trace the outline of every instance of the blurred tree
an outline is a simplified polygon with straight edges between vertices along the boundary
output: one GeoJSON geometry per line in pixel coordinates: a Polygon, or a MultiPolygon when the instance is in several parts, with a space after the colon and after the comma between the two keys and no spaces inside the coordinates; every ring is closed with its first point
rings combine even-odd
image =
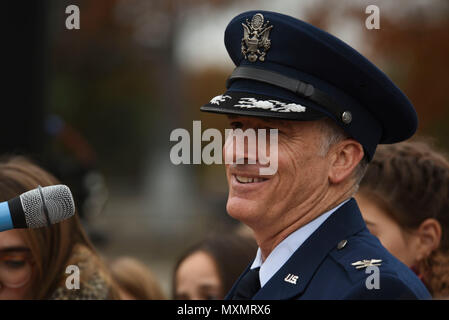
{"type": "Polygon", "coordinates": [[[367,3],[360,3],[350,6],[343,4],[330,6],[328,1],[323,1],[309,12],[309,21],[315,25],[328,30],[332,22],[353,19],[360,27],[362,37],[366,46],[363,53],[384,70],[409,98],[417,111],[419,120],[418,134],[434,135],[439,145],[449,150],[449,98],[447,94],[449,90],[449,82],[447,78],[449,71],[449,1],[428,1],[425,5],[415,2],[397,1],[395,9],[385,6],[385,2],[373,1],[380,7],[381,21],[379,30],[368,30],[364,27],[366,16],[364,9],[367,3]]]}
{"type": "Polygon", "coordinates": [[[177,28],[182,25],[184,12],[203,5],[214,6],[229,5],[229,1],[217,0],[212,1],[200,0],[98,0],[94,1],[82,0],[52,0],[51,28],[53,44],[50,89],[50,111],[61,116],[64,120],[83,133],[98,155],[98,163],[110,176],[129,178],[134,182],[141,182],[142,172],[149,162],[160,161],[153,155],[168,154],[168,137],[173,128],[184,126],[191,118],[190,110],[185,108],[184,85],[184,78],[174,59],[174,50],[177,28]],[[70,4],[75,4],[81,9],[81,30],[65,30],[64,25],[66,16],[65,7],[70,4]]]}
{"type": "Polygon", "coordinates": [[[104,171],[115,176],[137,178],[144,164],[142,155],[147,151],[146,138],[148,129],[156,120],[154,106],[157,94],[150,76],[152,72],[152,62],[146,59],[139,47],[131,40],[131,30],[118,23],[114,15],[116,1],[53,1],[52,28],[53,32],[52,73],[50,88],[50,111],[61,116],[64,120],[83,133],[98,155],[98,162],[104,171]],[[79,5],[81,13],[81,30],[67,30],[63,27],[65,19],[65,5],[74,4],[79,5]]]}

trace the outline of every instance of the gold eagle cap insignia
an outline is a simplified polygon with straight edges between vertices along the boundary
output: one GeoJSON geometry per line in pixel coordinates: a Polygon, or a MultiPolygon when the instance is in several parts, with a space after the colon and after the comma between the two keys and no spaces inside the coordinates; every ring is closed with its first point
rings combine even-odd
{"type": "Polygon", "coordinates": [[[255,62],[258,60],[263,62],[267,53],[271,46],[271,41],[269,37],[270,32],[274,25],[269,25],[269,21],[264,22],[264,18],[261,13],[257,13],[252,17],[251,21],[246,20],[246,24],[242,23],[244,34],[241,43],[241,51],[245,59],[249,60],[251,62],[255,62]]]}

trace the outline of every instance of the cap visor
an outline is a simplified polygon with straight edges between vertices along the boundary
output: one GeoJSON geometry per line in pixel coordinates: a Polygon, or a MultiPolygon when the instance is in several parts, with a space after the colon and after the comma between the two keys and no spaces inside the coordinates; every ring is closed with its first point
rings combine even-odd
{"type": "Polygon", "coordinates": [[[246,92],[236,91],[228,91],[223,94],[215,97],[211,101],[200,108],[201,111],[208,112],[239,115],[248,116],[267,117],[291,120],[308,121],[318,120],[326,117],[326,115],[310,107],[298,103],[264,95],[246,92]]]}

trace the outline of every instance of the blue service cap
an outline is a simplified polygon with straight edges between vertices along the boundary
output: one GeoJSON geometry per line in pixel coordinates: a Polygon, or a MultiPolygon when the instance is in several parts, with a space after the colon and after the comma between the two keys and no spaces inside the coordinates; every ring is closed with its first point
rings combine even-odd
{"type": "Polygon", "coordinates": [[[352,137],[363,145],[368,160],[372,158],[378,144],[396,143],[410,138],[417,130],[417,114],[411,103],[401,90],[379,69],[354,49],[334,36],[307,23],[289,16],[273,12],[263,11],[249,11],[236,16],[228,25],[225,32],[225,44],[228,52],[236,67],[227,81],[227,91],[223,94],[213,98],[209,103],[201,107],[201,111],[304,121],[318,120],[327,117],[331,118],[352,137]]]}

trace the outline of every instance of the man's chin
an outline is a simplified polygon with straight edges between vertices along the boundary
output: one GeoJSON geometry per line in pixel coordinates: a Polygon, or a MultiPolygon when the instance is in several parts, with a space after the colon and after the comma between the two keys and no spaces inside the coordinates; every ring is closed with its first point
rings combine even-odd
{"type": "Polygon", "coordinates": [[[227,206],[226,208],[229,215],[234,218],[245,223],[249,223],[253,220],[262,217],[263,213],[260,208],[260,202],[253,200],[245,199],[233,196],[228,198],[227,206]]]}

